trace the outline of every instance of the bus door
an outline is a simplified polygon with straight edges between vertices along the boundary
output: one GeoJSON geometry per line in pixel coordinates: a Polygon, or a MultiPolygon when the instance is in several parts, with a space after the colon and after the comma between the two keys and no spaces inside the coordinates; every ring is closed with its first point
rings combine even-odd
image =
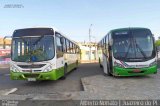
{"type": "Polygon", "coordinates": [[[108,42],[109,40],[108,45],[108,51],[109,55],[108,53],[108,58],[109,64],[108,62],[109,66],[110,72],[113,73],[113,64],[112,60],[113,62],[112,57],[112,46],[113,40],[112,42],[111,32],[108,37],[108,42]]]}

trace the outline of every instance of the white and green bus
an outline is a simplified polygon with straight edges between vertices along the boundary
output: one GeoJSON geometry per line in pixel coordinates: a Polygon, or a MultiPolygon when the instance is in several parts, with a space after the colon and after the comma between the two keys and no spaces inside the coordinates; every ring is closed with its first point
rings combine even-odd
{"type": "Polygon", "coordinates": [[[153,35],[149,29],[145,28],[122,28],[118,29],[112,30],[105,36],[104,36],[102,40],[98,43],[99,61],[100,66],[103,67],[104,73],[109,75],[118,76],[134,76],[152,74],[157,73],[157,58],[156,51],[154,43],[154,39],[153,35]]]}
{"type": "Polygon", "coordinates": [[[78,45],[73,41],[66,37],[60,32],[57,29],[53,28],[46,27],[43,27],[39,28],[31,28],[19,29],[15,30],[12,36],[11,56],[10,69],[10,75],[11,79],[16,80],[26,80],[30,81],[43,80],[56,80],[60,78],[65,78],[67,73],[72,70],[77,68],[78,66],[79,61],[80,57],[80,49],[78,45]]]}

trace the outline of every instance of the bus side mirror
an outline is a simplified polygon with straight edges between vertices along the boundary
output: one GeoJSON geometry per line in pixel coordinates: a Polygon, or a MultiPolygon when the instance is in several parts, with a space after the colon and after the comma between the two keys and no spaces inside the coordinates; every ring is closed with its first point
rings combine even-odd
{"type": "Polygon", "coordinates": [[[64,42],[64,38],[62,37],[60,37],[60,41],[62,45],[64,42]]]}

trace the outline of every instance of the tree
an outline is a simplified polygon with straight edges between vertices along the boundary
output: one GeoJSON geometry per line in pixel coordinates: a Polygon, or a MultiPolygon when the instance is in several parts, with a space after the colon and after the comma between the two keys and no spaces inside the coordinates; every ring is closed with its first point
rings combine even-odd
{"type": "Polygon", "coordinates": [[[157,40],[155,43],[156,46],[160,46],[160,40],[157,40]]]}

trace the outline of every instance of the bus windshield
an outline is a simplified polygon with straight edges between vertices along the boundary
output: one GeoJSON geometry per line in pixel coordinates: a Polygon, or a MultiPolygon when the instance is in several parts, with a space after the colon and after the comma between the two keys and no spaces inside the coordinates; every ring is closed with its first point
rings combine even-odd
{"type": "Polygon", "coordinates": [[[54,39],[53,35],[42,35],[40,36],[36,36],[30,37],[32,36],[20,37],[14,37],[12,43],[12,54],[11,58],[13,61],[24,62],[35,62],[46,61],[52,59],[54,56],[54,39]]]}
{"type": "Polygon", "coordinates": [[[136,30],[126,31],[115,33],[113,35],[113,54],[115,58],[124,61],[145,61],[154,57],[155,57],[155,53],[153,39],[151,32],[149,30],[135,29],[136,30]]]}

